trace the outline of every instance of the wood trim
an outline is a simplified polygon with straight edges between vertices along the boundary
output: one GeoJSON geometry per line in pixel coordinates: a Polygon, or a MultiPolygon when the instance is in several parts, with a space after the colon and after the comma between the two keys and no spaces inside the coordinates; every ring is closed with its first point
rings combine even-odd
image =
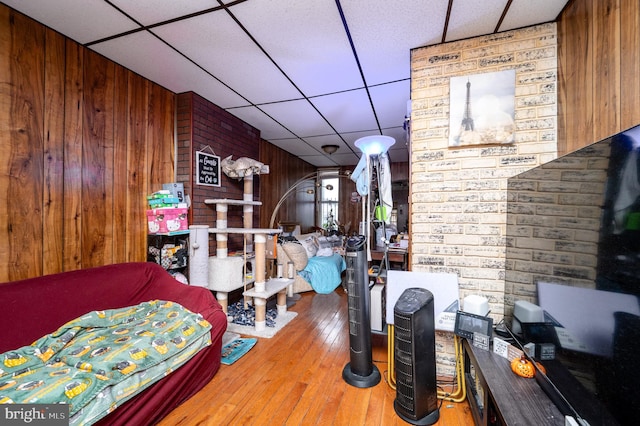
{"type": "Polygon", "coordinates": [[[107,264],[112,257],[112,248],[110,244],[113,235],[110,221],[113,208],[112,190],[113,156],[113,129],[114,121],[113,110],[114,64],[109,62],[103,57],[89,51],[85,51],[84,83],[83,134],[82,154],[83,160],[81,198],[83,219],[81,240],[83,249],[81,265],[85,268],[107,264]]]}
{"type": "MultiPolygon", "coordinates": [[[[127,207],[129,221],[134,217],[146,218],[146,205],[140,203],[139,199],[144,199],[149,192],[147,157],[149,148],[147,141],[147,127],[146,122],[148,115],[148,82],[133,72],[127,72],[129,105],[127,148],[127,193],[129,197],[127,207]]],[[[130,232],[139,237],[129,239],[129,251],[132,257],[141,256],[146,250],[146,227],[142,233],[139,227],[135,233],[136,225],[133,223],[129,223],[130,232]]]]}
{"type": "Polygon", "coordinates": [[[45,130],[44,151],[43,226],[43,274],[57,273],[63,271],[63,228],[64,196],[64,115],[65,85],[64,78],[65,40],[61,35],[50,29],[45,30],[45,89],[44,97],[46,104],[44,111],[44,126],[45,130]]]}
{"type": "Polygon", "coordinates": [[[82,71],[84,66],[83,49],[76,43],[66,39],[65,72],[64,138],[64,166],[65,170],[63,176],[64,205],[63,218],[63,271],[80,269],[82,256],[81,249],[82,222],[81,205],[81,199],[78,195],[81,190],[81,177],[83,165],[82,154],[82,145],[83,123],[82,116],[84,75],[82,71]]]}
{"type": "Polygon", "coordinates": [[[128,72],[124,67],[116,66],[114,76],[116,90],[114,96],[114,139],[113,154],[114,158],[113,169],[114,173],[113,188],[113,250],[114,262],[123,262],[136,256],[131,251],[132,247],[127,237],[129,233],[133,232],[129,206],[128,175],[128,143],[127,139],[128,129],[128,72]]]}

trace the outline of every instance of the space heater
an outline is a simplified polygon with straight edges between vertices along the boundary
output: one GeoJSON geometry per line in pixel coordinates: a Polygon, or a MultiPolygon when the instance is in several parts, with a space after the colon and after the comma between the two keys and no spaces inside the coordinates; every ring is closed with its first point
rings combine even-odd
{"type": "Polygon", "coordinates": [[[342,374],[343,379],[350,385],[361,388],[366,388],[374,386],[380,382],[381,376],[377,367],[373,364],[372,355],[370,320],[370,297],[368,283],[368,275],[366,245],[366,238],[361,235],[347,238],[345,250],[346,266],[346,283],[347,289],[350,349],[350,361],[344,368],[342,374]]]}
{"type": "Polygon", "coordinates": [[[439,413],[437,393],[435,347],[434,298],[431,292],[422,288],[409,288],[402,293],[394,306],[395,345],[394,356],[396,383],[396,398],[394,402],[394,408],[398,416],[410,423],[416,425],[431,425],[439,419],[439,413]]]}

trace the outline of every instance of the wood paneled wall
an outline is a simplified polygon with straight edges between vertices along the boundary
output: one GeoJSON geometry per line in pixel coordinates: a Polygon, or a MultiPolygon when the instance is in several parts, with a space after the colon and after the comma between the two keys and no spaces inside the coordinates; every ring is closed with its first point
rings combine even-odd
{"type": "Polygon", "coordinates": [[[558,21],[559,107],[558,116],[559,120],[558,149],[560,155],[570,152],[640,123],[640,5],[638,1],[616,0],[573,0],[562,13],[558,21]]]}
{"type": "MultiPolygon", "coordinates": [[[[316,171],[316,167],[303,161],[278,147],[262,139],[259,146],[259,160],[270,167],[270,173],[260,176],[259,200],[262,202],[260,220],[260,227],[268,229],[270,218],[275,206],[287,190],[297,181],[301,178],[316,171]]],[[[302,231],[307,231],[314,223],[313,213],[306,210],[297,212],[296,197],[290,196],[280,208],[276,220],[276,225],[278,220],[285,221],[294,221],[300,223],[302,231]]]]}
{"type": "Polygon", "coordinates": [[[3,154],[0,163],[0,282],[125,261],[142,261],[146,259],[146,195],[174,178],[174,93],[152,83],[15,11],[0,4],[0,146],[3,154]]]}

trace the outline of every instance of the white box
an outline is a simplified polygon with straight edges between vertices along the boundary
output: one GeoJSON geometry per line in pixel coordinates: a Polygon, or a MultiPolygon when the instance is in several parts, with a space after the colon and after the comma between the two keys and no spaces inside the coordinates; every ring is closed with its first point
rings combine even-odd
{"type": "Polygon", "coordinates": [[[463,301],[463,311],[469,313],[481,316],[487,316],[489,312],[488,299],[484,297],[477,295],[470,295],[465,297],[463,301]]]}
{"type": "Polygon", "coordinates": [[[370,289],[371,301],[371,310],[370,314],[371,324],[371,329],[374,331],[383,331],[385,322],[384,320],[386,309],[385,284],[376,284],[370,289]]]}

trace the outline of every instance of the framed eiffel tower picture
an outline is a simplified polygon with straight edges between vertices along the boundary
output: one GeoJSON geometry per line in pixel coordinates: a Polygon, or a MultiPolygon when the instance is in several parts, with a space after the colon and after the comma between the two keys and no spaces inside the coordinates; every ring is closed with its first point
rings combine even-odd
{"type": "Polygon", "coordinates": [[[450,112],[449,147],[456,147],[478,145],[510,144],[514,142],[515,130],[515,70],[504,71],[452,77],[450,79],[450,112]]]}

